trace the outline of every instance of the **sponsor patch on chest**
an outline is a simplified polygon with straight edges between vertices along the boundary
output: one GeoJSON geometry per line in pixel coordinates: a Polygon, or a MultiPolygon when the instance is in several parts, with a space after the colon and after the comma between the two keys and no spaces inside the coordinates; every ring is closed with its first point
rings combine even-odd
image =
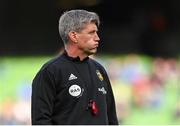
{"type": "Polygon", "coordinates": [[[84,89],[82,88],[78,85],[74,84],[75,85],[71,85],[69,88],[69,94],[74,97],[78,97],[82,96],[84,89]]]}

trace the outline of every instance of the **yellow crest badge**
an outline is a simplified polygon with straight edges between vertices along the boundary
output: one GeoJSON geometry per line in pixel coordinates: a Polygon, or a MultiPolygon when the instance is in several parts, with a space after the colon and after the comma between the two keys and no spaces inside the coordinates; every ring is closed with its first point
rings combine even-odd
{"type": "Polygon", "coordinates": [[[102,82],[104,79],[102,75],[99,70],[96,70],[96,73],[98,77],[102,82]]]}

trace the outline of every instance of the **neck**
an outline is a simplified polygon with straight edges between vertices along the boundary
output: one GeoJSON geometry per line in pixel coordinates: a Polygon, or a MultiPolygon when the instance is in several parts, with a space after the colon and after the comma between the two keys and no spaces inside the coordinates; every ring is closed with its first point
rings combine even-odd
{"type": "Polygon", "coordinates": [[[87,56],[88,58],[88,55],[84,53],[80,50],[77,49],[70,46],[66,46],[66,48],[65,48],[68,55],[68,56],[76,58],[77,57],[79,57],[81,61],[85,59],[87,56]]]}

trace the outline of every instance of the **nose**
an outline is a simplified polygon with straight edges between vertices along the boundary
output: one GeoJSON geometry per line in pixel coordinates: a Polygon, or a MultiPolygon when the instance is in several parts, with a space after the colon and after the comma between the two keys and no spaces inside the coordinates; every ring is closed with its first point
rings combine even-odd
{"type": "Polygon", "coordinates": [[[100,40],[99,36],[96,32],[95,36],[95,40],[99,42],[100,40]]]}

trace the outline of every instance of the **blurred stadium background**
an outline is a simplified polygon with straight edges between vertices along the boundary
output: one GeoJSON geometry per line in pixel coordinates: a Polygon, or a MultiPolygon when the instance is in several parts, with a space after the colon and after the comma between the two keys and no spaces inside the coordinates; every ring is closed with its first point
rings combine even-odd
{"type": "Polygon", "coordinates": [[[180,74],[180,61],[179,57],[180,53],[180,1],[174,0],[169,1],[159,0],[138,0],[134,1],[129,0],[125,1],[105,0],[35,0],[28,1],[18,0],[13,1],[9,0],[1,0],[0,3],[0,88],[0,124],[30,124],[31,86],[32,80],[37,72],[44,63],[59,53],[63,47],[62,41],[59,36],[58,29],[58,20],[63,11],[68,9],[85,9],[95,11],[100,15],[101,23],[99,33],[101,40],[101,45],[97,53],[94,57],[104,65],[109,74],[112,84],[115,97],[119,123],[122,124],[160,124],[165,125],[180,124],[180,84],[179,80],[180,74]]]}

